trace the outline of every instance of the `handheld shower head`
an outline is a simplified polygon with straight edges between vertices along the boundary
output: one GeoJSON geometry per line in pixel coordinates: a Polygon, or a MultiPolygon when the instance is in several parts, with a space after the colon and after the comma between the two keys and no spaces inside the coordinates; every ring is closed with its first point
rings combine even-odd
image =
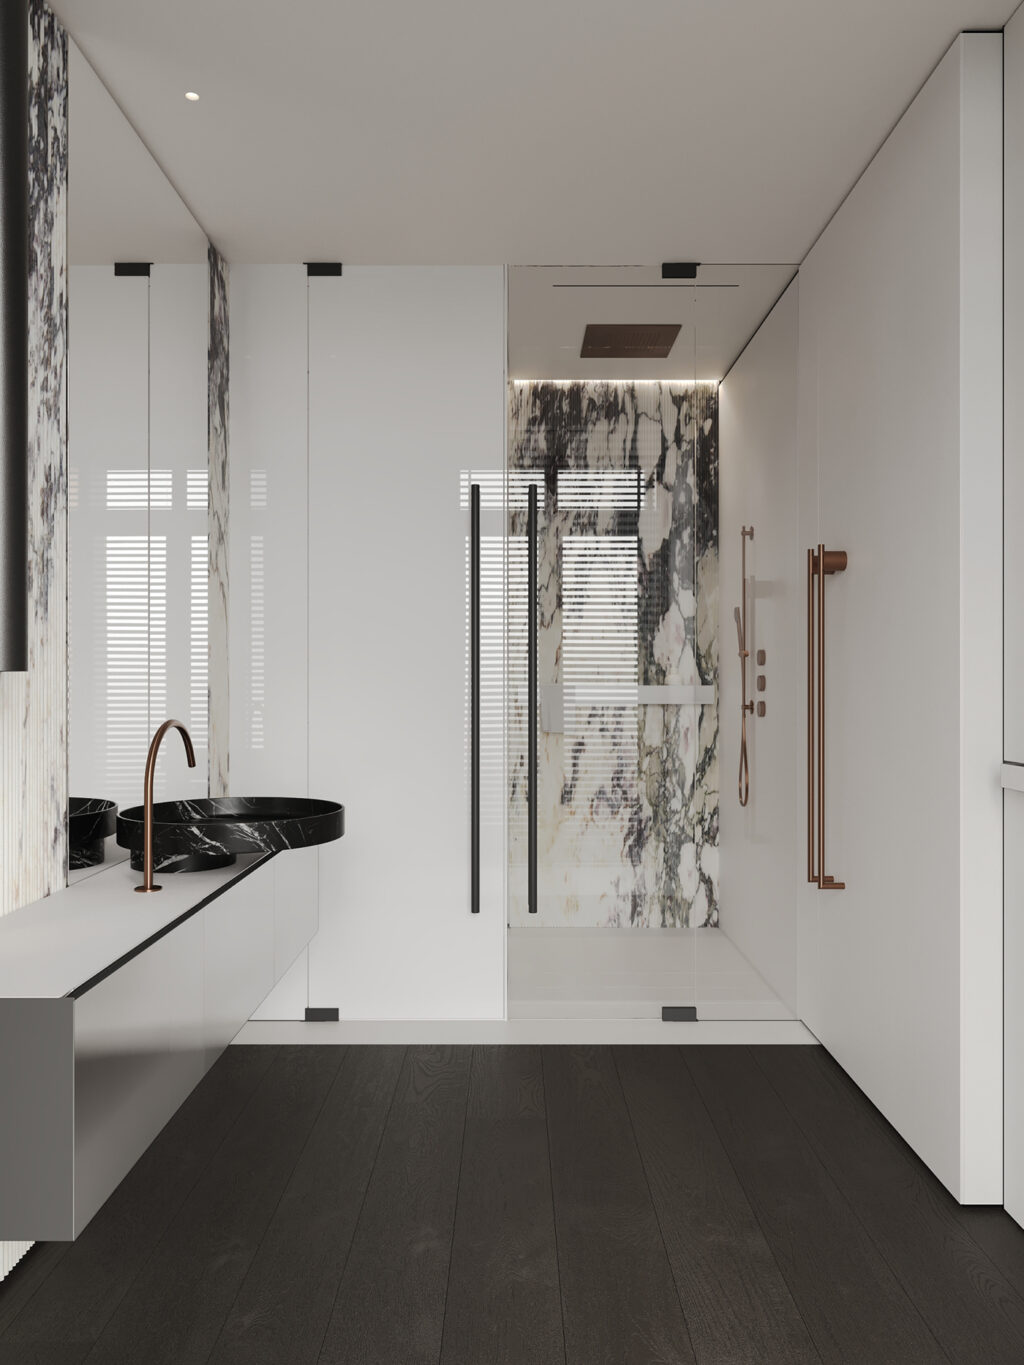
{"type": "Polygon", "coordinates": [[[739,653],[741,658],[746,656],[745,642],[741,618],[741,613],[739,607],[735,607],[734,612],[737,630],[739,653]]]}

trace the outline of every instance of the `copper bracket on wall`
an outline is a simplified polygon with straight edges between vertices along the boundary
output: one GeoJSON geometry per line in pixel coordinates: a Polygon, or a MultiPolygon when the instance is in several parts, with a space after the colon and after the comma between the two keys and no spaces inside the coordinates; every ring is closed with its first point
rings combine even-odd
{"type": "Polygon", "coordinates": [[[825,872],[825,832],[826,820],[825,779],[825,577],[845,571],[849,559],[845,551],[829,551],[821,543],[816,550],[808,549],[807,565],[807,878],[822,890],[844,890],[846,885],[825,872]]]}

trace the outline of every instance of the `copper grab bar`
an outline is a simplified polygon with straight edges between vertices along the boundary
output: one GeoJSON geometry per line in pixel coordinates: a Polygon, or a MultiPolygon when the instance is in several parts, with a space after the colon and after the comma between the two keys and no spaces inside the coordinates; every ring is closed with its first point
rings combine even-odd
{"type": "Polygon", "coordinates": [[[846,885],[825,872],[825,576],[845,571],[848,559],[846,551],[829,551],[820,543],[817,550],[808,550],[807,590],[808,598],[807,637],[807,665],[808,811],[808,880],[823,890],[844,890],[846,885]],[[815,661],[815,576],[817,576],[817,648],[815,661]],[[815,755],[815,699],[817,727],[817,751],[815,755]],[[815,813],[817,817],[817,828],[815,832],[815,813]]]}
{"type": "Polygon", "coordinates": [[[814,702],[815,693],[814,678],[814,593],[817,568],[817,557],[814,550],[809,548],[807,554],[807,785],[807,879],[809,883],[817,883],[818,875],[815,869],[815,735],[814,702]]]}
{"type": "Polygon", "coordinates": [[[741,733],[738,784],[738,795],[740,807],[746,807],[749,799],[749,768],[747,738],[747,716],[754,713],[754,702],[747,700],[746,683],[747,675],[746,668],[749,651],[747,647],[746,620],[747,587],[746,564],[746,540],[754,538],[754,527],[741,527],[741,577],[742,587],[741,608],[735,608],[741,675],[741,733]]]}

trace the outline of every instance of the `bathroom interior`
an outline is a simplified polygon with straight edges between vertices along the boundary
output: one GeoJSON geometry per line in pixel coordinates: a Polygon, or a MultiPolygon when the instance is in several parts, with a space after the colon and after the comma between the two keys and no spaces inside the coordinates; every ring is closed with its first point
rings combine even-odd
{"type": "MultiPolygon", "coordinates": [[[[789,251],[668,252],[550,251],[505,256],[348,252],[342,235],[309,233],[309,248],[235,244],[201,222],[151,127],[126,115],[142,88],[87,5],[29,3],[27,653],[0,661],[0,1029],[0,1355],[32,1340],[28,1255],[90,1235],[128,1177],[232,1053],[310,1048],[620,1048],[679,1045],[712,1075],[738,1049],[824,1048],[957,1205],[993,1207],[1024,1224],[1022,841],[1024,725],[1005,701],[1024,678],[1024,638],[1012,610],[1023,567],[1007,528],[1024,501],[1015,463],[1024,417],[1009,376],[1024,345],[1024,16],[944,35],[848,177],[789,251]]],[[[184,112],[198,119],[213,102],[200,81],[184,112]]]]}

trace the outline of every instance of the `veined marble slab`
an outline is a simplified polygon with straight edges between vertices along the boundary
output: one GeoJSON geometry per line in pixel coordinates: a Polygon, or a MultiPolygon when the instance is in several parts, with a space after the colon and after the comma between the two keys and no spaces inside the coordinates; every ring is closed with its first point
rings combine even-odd
{"type": "Polygon", "coordinates": [[[717,387],[662,383],[537,383],[511,386],[509,439],[510,915],[512,924],[645,927],[717,924],[718,917],[718,721],[715,697],[718,669],[718,518],[717,387]],[[542,712],[538,775],[540,904],[536,918],[526,914],[526,854],[525,484],[539,482],[539,666],[542,712]],[[675,680],[695,679],[692,697],[675,680]]]}

